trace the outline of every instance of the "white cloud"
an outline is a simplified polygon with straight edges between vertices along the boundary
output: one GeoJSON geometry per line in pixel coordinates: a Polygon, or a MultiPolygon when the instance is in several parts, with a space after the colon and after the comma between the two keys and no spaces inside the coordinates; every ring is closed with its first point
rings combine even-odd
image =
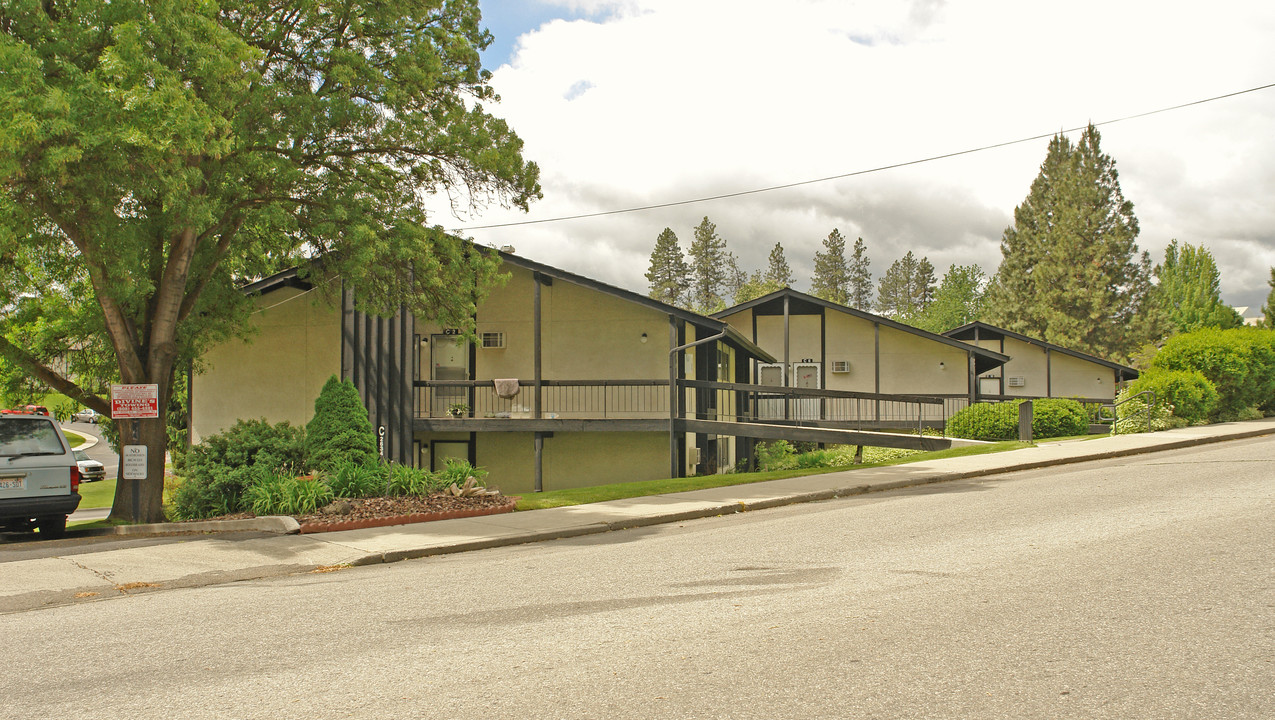
{"type": "MultiPolygon", "coordinates": [[[[512,62],[497,69],[493,84],[504,100],[494,108],[526,141],[526,155],[542,166],[545,197],[528,216],[496,209],[460,222],[461,227],[605,211],[721,194],[847,173],[1054,131],[1265,84],[1275,56],[1275,11],[1266,3],[1225,1],[1201,5],[1085,0],[1059,5],[1017,2],[730,2],[679,0],[588,2],[561,2],[575,19],[550,21],[521,36],[512,62]]],[[[647,258],[659,230],[669,225],[688,243],[692,227],[707,214],[747,267],[761,267],[773,242],[782,242],[802,287],[819,243],[833,227],[865,239],[877,274],[908,250],[928,255],[937,268],[977,261],[991,274],[999,260],[998,239],[1036,174],[1047,140],[893,170],[728,200],[584,220],[470,232],[479,242],[514,245],[529,257],[642,291],[647,258]]],[[[1260,305],[1275,255],[1272,148],[1275,89],[1103,127],[1103,149],[1116,159],[1125,193],[1133,201],[1143,229],[1140,245],[1158,259],[1170,238],[1211,247],[1220,264],[1225,296],[1240,304],[1260,305]]]]}

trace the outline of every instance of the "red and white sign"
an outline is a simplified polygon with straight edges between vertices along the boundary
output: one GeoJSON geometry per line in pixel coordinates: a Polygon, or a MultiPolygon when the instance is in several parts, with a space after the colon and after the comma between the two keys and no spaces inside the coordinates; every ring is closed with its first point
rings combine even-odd
{"type": "Polygon", "coordinates": [[[111,385],[111,419],[136,419],[159,418],[158,405],[158,384],[131,384],[129,385],[111,385]]]}

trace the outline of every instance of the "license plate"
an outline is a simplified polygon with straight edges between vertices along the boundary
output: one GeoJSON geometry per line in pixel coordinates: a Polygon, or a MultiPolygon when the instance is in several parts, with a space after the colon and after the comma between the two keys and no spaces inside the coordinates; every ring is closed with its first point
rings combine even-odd
{"type": "Polygon", "coordinates": [[[24,478],[0,478],[0,490],[20,490],[24,489],[24,478]]]}

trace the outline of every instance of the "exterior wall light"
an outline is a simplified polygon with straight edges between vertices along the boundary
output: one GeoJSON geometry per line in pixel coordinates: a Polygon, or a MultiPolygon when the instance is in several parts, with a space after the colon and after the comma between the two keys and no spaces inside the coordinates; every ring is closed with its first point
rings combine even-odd
{"type": "Polygon", "coordinates": [[[648,340],[648,336],[647,333],[643,332],[640,337],[640,341],[645,344],[648,340]]]}
{"type": "Polygon", "coordinates": [[[941,361],[940,360],[939,367],[940,371],[945,371],[946,369],[945,362],[941,361]]]}

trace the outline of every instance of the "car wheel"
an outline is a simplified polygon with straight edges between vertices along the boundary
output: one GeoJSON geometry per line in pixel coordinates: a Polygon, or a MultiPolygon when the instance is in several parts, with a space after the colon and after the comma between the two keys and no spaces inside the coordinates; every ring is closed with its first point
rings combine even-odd
{"type": "Polygon", "coordinates": [[[55,539],[63,537],[66,529],[67,516],[65,515],[41,517],[37,519],[37,527],[41,536],[48,539],[55,539]]]}

